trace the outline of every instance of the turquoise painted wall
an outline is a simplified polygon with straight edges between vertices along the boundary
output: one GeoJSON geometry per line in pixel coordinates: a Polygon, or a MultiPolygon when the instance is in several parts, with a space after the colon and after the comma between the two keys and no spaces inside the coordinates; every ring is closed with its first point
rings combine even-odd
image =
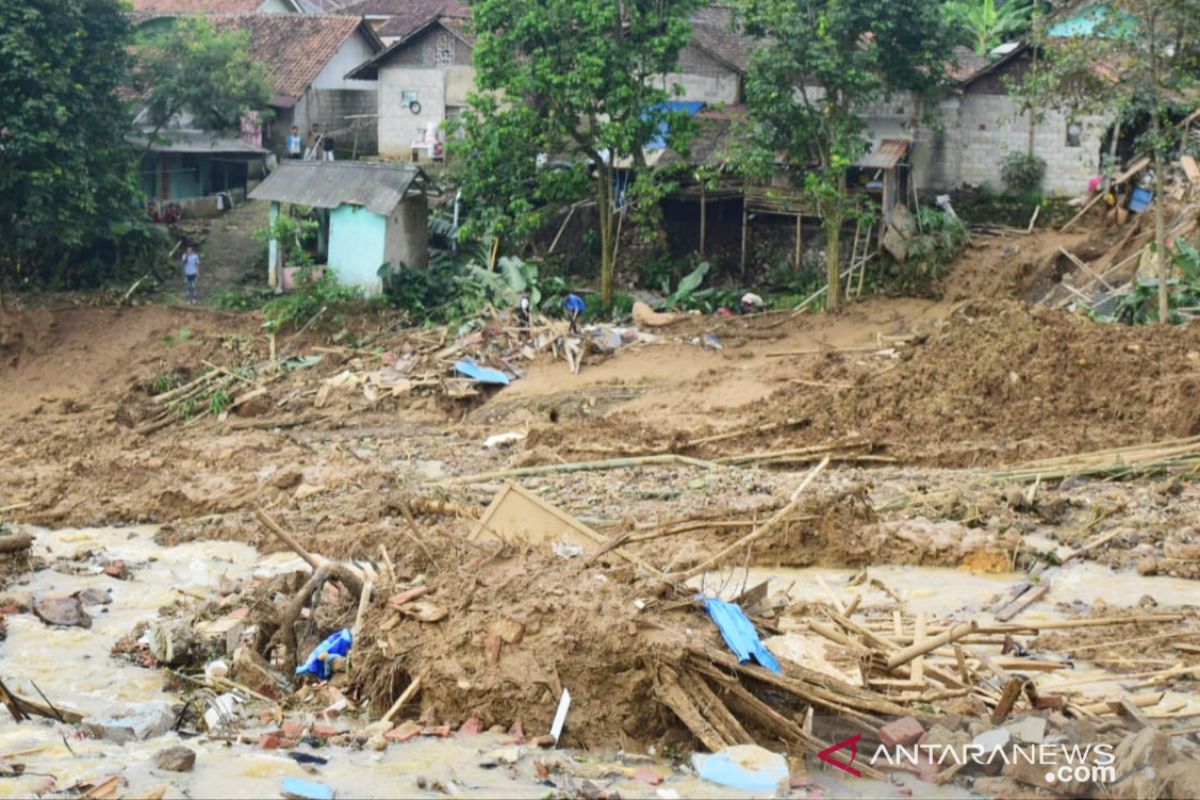
{"type": "Polygon", "coordinates": [[[342,205],[330,212],[330,233],[328,263],[337,276],[339,283],[349,286],[360,286],[368,296],[381,294],[382,282],[378,274],[379,267],[385,262],[386,218],[357,206],[342,205]]]}

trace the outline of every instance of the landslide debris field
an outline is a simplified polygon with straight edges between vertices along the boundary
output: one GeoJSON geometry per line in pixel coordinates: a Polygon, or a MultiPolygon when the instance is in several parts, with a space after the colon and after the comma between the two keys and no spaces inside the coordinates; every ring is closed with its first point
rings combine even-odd
{"type": "MultiPolygon", "coordinates": [[[[257,317],[158,306],[0,311],[0,515],[19,532],[150,523],[161,551],[235,541],[276,555],[273,567],[189,590],[109,644],[116,659],[162,673],[175,697],[189,700],[173,727],[248,751],[338,746],[388,752],[453,732],[490,734],[513,785],[570,796],[653,793],[662,780],[687,794],[688,753],[754,743],[787,756],[794,797],[831,791],[811,757],[830,743],[862,733],[861,751],[922,738],[961,748],[993,727],[1113,744],[1119,785],[1081,784],[1071,794],[1154,797],[1194,795],[1200,628],[1190,581],[1200,578],[1200,492],[1191,476],[1200,460],[1200,331],[1112,326],[1024,302],[1061,278],[1059,247],[1100,247],[1091,233],[981,240],[950,273],[942,301],[873,298],[834,316],[695,317],[642,333],[600,332],[573,373],[555,322],[521,342],[499,313],[468,335],[407,327],[383,312],[268,340],[257,317]],[[781,671],[737,662],[697,593],[736,602],[782,664],[781,671]],[[350,658],[323,688],[301,687],[293,672],[318,643],[344,627],[354,633],[350,658]],[[454,372],[465,358],[518,376],[509,387],[486,386],[454,372]],[[572,697],[559,751],[542,750],[565,688],[572,697]],[[569,753],[657,754],[601,770],[569,753]],[[206,721],[205,710],[221,692],[241,693],[245,708],[206,721]]],[[[38,607],[55,584],[44,575],[104,575],[115,609],[157,559],[122,559],[114,549],[33,546],[31,590],[28,547],[0,546],[14,560],[6,615],[96,614],[86,598],[38,607]]],[[[1051,796],[1043,772],[925,764],[903,781],[952,782],[989,796],[1051,796]]],[[[147,791],[139,774],[122,775],[127,791],[147,791]]],[[[867,794],[914,790],[882,782],[867,794]]]]}

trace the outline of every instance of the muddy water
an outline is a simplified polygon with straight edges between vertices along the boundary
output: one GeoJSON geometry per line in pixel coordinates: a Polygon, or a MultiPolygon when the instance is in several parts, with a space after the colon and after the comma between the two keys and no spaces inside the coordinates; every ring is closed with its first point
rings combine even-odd
{"type": "MultiPolygon", "coordinates": [[[[325,782],[342,797],[439,797],[419,787],[439,782],[455,797],[544,797],[555,788],[537,781],[530,756],[513,766],[487,770],[479,765],[481,755],[502,746],[498,736],[415,740],[379,753],[324,747],[318,753],[330,760],[313,775],[283,753],[199,738],[182,741],[175,734],[129,745],[79,738],[73,728],[39,719],[17,724],[6,716],[0,722],[0,757],[26,764],[25,777],[0,780],[0,797],[24,797],[40,791],[122,774],[130,797],[166,785],[168,797],[278,797],[282,778],[296,777],[325,782]],[[185,774],[157,772],[150,763],[154,752],[180,742],[198,751],[195,771],[185,774]]],[[[146,701],[179,699],[162,691],[162,675],[109,657],[113,642],[185,594],[207,595],[226,577],[235,579],[299,568],[299,561],[284,554],[261,558],[247,545],[205,541],[165,549],[154,544],[150,527],[38,533],[36,552],[52,561],[92,549],[126,561],[134,570],[133,581],[117,581],[100,574],[66,574],[49,570],[33,574],[11,587],[13,595],[61,596],[92,587],[112,590],[112,605],[90,607],[94,622],[91,629],[50,629],[30,614],[10,616],[8,640],[0,644],[0,676],[17,691],[32,694],[31,679],[57,704],[89,714],[112,713],[146,701]]],[[[710,784],[661,762],[667,781],[657,789],[631,779],[635,766],[596,754],[556,751],[535,756],[559,768],[553,777],[561,786],[563,774],[617,789],[624,797],[742,797],[750,795],[710,784]]],[[[979,578],[948,570],[884,568],[871,571],[909,599],[910,606],[941,616],[978,607],[1017,576],[979,578]]],[[[931,787],[904,775],[897,784],[847,783],[824,771],[810,774],[826,797],[896,796],[907,787],[915,796],[964,797],[969,795],[954,787],[931,787]]],[[[774,588],[788,588],[794,599],[821,599],[824,593],[814,578],[818,574],[847,601],[849,596],[842,587],[850,571],[807,570],[741,573],[723,589],[734,591],[743,582],[772,578],[774,588]]],[[[1078,565],[1051,599],[1085,598],[1102,576],[1089,565],[1078,565]]],[[[1189,587],[1158,579],[1130,579],[1124,587],[1132,598],[1148,592],[1168,604],[1189,587]]],[[[1054,614],[1051,609],[1038,606],[1026,614],[1054,614]]],[[[887,599],[868,595],[863,602],[887,599]]]]}
{"type": "MultiPolygon", "coordinates": [[[[1052,587],[1043,600],[1027,608],[1016,621],[1028,623],[1047,622],[1065,619],[1060,603],[1082,610],[1100,600],[1110,605],[1115,616],[1147,595],[1163,607],[1196,605],[1200,600],[1195,581],[1159,576],[1142,576],[1130,571],[1116,572],[1106,566],[1089,562],[1072,563],[1053,572],[1052,587]]],[[[870,575],[884,582],[903,599],[909,612],[924,612],[932,619],[979,620],[983,625],[995,620],[987,611],[993,599],[1026,577],[1019,573],[977,575],[950,568],[886,566],[870,568],[870,575]]],[[[750,569],[697,577],[693,586],[729,599],[763,581],[769,581],[769,593],[786,592],[793,602],[828,602],[832,593],[845,605],[857,594],[862,594],[862,607],[895,605],[889,595],[874,586],[846,586],[858,569],[750,569]]],[[[1075,661],[1070,669],[1030,674],[1036,685],[1044,691],[1068,691],[1086,702],[1128,694],[1125,688],[1136,683],[1084,661],[1075,661]]],[[[860,677],[827,661],[825,639],[815,635],[790,632],[767,641],[773,652],[858,685],[860,677]]],[[[1158,708],[1176,708],[1175,713],[1200,717],[1200,695],[1170,691],[1158,708]]],[[[999,647],[978,647],[985,652],[999,653],[999,647]]],[[[1142,672],[1171,665],[1146,666],[1142,672]]]]}
{"type": "MultiPolygon", "coordinates": [[[[530,757],[513,766],[487,770],[479,765],[482,754],[500,747],[500,737],[488,734],[464,739],[421,739],[390,747],[384,754],[328,747],[316,752],[330,760],[312,775],[283,753],[199,738],[182,741],[175,734],[126,745],[77,737],[74,728],[38,719],[16,724],[5,714],[0,723],[0,758],[26,764],[26,776],[0,780],[0,797],[26,797],[38,792],[121,774],[127,782],[127,797],[167,785],[167,797],[277,797],[284,777],[295,777],[327,783],[342,797],[440,797],[418,787],[419,778],[429,785],[439,782],[453,795],[468,797],[544,797],[555,788],[537,781],[530,757]],[[154,752],[181,742],[197,751],[196,769],[189,774],[163,773],[151,767],[154,752]]],[[[35,551],[51,560],[93,549],[126,561],[134,570],[133,581],[117,581],[101,574],[75,575],[45,570],[11,586],[11,595],[62,596],[93,587],[112,590],[112,605],[88,608],[95,621],[90,629],[53,629],[29,614],[10,616],[8,640],[0,644],[0,675],[16,692],[34,694],[31,679],[56,704],[88,714],[106,714],[148,701],[175,701],[179,697],[162,691],[162,674],[109,657],[110,646],[140,621],[154,619],[160,609],[186,593],[209,594],[225,576],[234,579],[298,568],[298,560],[281,555],[260,558],[248,545],[204,541],[165,549],[154,544],[151,528],[39,531],[35,551]]],[[[614,787],[627,797],[748,797],[677,772],[660,787],[666,794],[630,778],[635,767],[583,753],[537,751],[539,760],[561,764],[563,773],[614,787]]],[[[839,794],[836,783],[824,779],[829,790],[839,794]]]]}

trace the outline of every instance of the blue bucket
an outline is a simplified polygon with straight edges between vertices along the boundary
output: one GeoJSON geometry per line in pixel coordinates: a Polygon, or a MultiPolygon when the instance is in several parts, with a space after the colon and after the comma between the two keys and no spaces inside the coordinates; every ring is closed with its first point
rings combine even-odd
{"type": "Polygon", "coordinates": [[[1143,188],[1136,188],[1133,191],[1129,206],[1130,210],[1136,213],[1142,213],[1148,209],[1154,197],[1153,193],[1147,189],[1143,188]]]}

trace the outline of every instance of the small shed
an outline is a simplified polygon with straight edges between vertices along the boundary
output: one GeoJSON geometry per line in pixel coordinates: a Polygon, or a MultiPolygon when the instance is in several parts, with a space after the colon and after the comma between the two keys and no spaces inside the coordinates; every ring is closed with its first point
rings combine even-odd
{"type": "MultiPolygon", "coordinates": [[[[200,206],[203,200],[221,194],[237,195],[236,200],[244,199],[249,183],[266,172],[263,164],[269,152],[263,148],[239,138],[214,136],[204,131],[169,129],[162,132],[158,140],[150,141],[147,133],[131,134],[125,139],[143,152],[138,173],[142,190],[149,198],[164,202],[170,201],[186,206],[200,206]]],[[[213,199],[211,205],[214,211],[219,207],[213,199]]]]}
{"type": "MultiPolygon", "coordinates": [[[[428,181],[422,170],[411,165],[356,162],[326,162],[287,160],[250,194],[251,199],[270,200],[272,228],[285,203],[315,209],[320,222],[319,253],[342,285],[361,287],[368,296],[382,293],[381,266],[426,267],[428,262],[427,202],[425,192],[428,181]]],[[[269,241],[269,279],[272,289],[280,285],[283,252],[277,240],[269,241]]]]}

